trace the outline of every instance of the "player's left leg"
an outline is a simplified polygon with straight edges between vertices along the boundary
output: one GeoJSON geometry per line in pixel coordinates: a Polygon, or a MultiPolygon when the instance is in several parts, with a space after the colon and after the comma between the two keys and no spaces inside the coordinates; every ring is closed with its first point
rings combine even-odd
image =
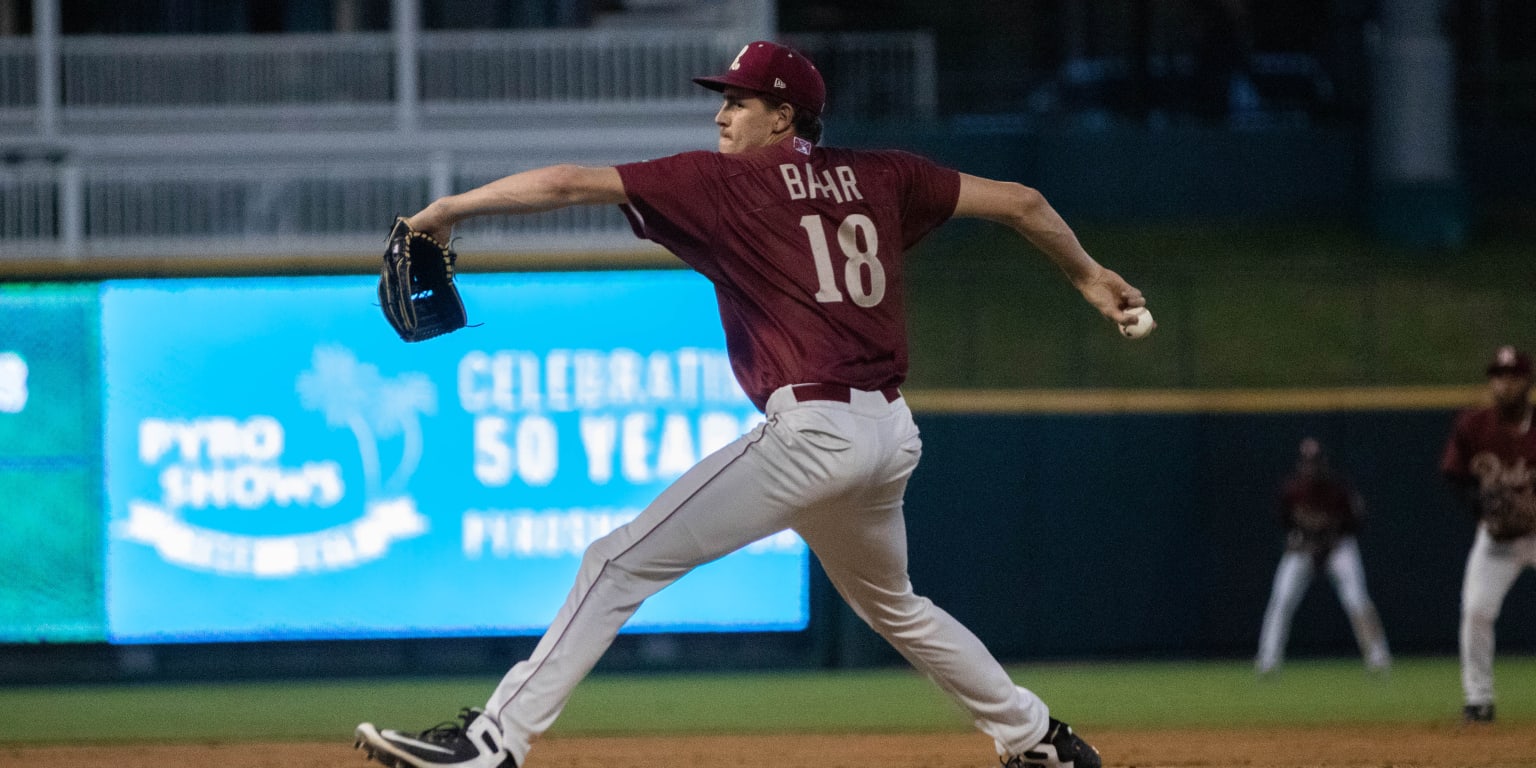
{"type": "Polygon", "coordinates": [[[1390,667],[1391,659],[1385,634],[1377,611],[1367,592],[1364,569],[1356,537],[1342,538],[1329,555],[1327,567],[1336,592],[1351,622],[1355,637],[1368,669],[1374,672],[1384,672],[1390,667]]]}
{"type": "Polygon", "coordinates": [[[1525,564],[1514,546],[1518,542],[1495,542],[1480,525],[1467,560],[1461,596],[1461,618],[1459,638],[1463,690],[1466,706],[1470,709],[1493,706],[1494,700],[1493,666],[1495,642],[1494,625],[1501,611],[1503,601],[1525,564]]]}

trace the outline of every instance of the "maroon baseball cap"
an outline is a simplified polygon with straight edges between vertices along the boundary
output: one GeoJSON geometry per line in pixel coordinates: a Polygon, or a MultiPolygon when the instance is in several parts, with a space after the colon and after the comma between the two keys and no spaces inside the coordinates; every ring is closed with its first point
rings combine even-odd
{"type": "Polygon", "coordinates": [[[1532,362],[1530,357],[1513,346],[1507,345],[1498,348],[1493,359],[1489,362],[1485,373],[1489,376],[1500,374],[1530,375],[1532,371],[1532,362]]]}
{"type": "Polygon", "coordinates": [[[788,47],[770,41],[755,41],[744,46],[732,62],[726,72],[718,76],[693,78],[693,82],[715,91],[722,91],[727,87],[735,87],[775,96],[793,105],[818,115],[824,110],[826,97],[824,81],[813,63],[802,54],[788,47]]]}

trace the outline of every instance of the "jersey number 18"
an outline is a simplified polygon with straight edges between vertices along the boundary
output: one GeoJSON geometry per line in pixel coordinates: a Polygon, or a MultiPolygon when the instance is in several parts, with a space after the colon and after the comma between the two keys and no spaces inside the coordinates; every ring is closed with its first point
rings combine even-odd
{"type": "MultiPolygon", "coordinates": [[[[843,278],[852,301],[859,307],[874,307],[884,298],[886,283],[884,270],[878,258],[878,238],[873,221],[867,215],[855,213],[848,216],[837,228],[837,243],[846,261],[843,271],[843,278]],[[868,270],[868,288],[866,291],[864,272],[868,270]]],[[[807,233],[816,268],[819,289],[815,295],[816,301],[824,303],[835,303],[843,301],[843,294],[837,287],[832,258],[821,215],[811,214],[800,218],[800,225],[807,233]]]]}

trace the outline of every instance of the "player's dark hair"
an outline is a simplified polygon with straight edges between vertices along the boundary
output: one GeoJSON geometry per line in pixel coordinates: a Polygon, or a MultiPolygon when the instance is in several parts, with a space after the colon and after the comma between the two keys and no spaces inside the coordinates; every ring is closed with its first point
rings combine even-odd
{"type": "Polygon", "coordinates": [[[820,116],[808,111],[803,111],[798,109],[793,123],[797,135],[814,144],[819,143],[823,132],[823,124],[820,116]]]}
{"type": "MultiPolygon", "coordinates": [[[[795,115],[791,123],[796,131],[796,135],[814,144],[819,143],[824,130],[823,124],[819,115],[795,106],[795,115]]],[[[759,96],[771,111],[788,102],[771,94],[764,93],[759,96]]]]}

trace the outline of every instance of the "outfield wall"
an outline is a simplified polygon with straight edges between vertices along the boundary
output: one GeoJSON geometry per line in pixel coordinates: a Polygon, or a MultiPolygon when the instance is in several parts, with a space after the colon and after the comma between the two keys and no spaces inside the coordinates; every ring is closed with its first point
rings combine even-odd
{"type": "MultiPolygon", "coordinates": [[[[1013,659],[1124,656],[1238,657],[1253,654],[1275,567],[1282,550],[1276,494],[1303,435],[1321,438],[1365,497],[1368,516],[1360,538],[1367,582],[1396,653],[1455,654],[1460,581],[1474,526],[1435,470],[1455,409],[1444,407],[1336,410],[1325,405],[1296,410],[1293,399],[1252,393],[1245,411],[919,413],[925,453],[907,497],[914,586],[975,630],[1000,656],[1013,659]]],[[[1353,655],[1356,651],[1347,621],[1325,576],[1318,575],[1297,613],[1290,647],[1298,654],[1353,655]]],[[[1536,649],[1536,581],[1526,575],[1510,594],[1498,629],[1500,650],[1536,649]]],[[[841,653],[846,664],[896,661],[869,632],[844,620],[841,653]]]]}

